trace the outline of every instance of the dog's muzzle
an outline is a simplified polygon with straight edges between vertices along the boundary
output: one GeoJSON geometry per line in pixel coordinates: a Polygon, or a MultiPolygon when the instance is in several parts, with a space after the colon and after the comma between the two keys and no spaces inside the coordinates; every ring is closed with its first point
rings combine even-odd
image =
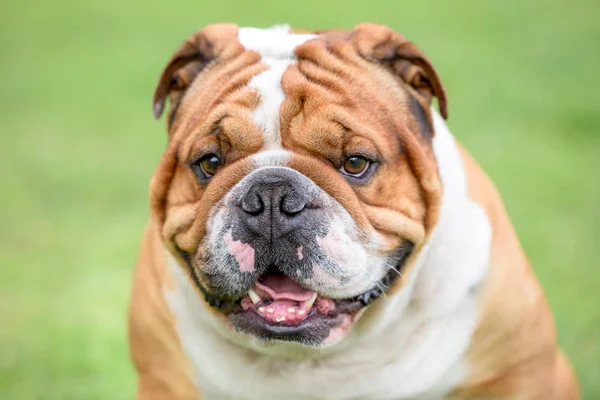
{"type": "Polygon", "coordinates": [[[262,167],[252,172],[235,185],[218,205],[208,227],[207,241],[203,244],[205,251],[192,258],[198,267],[191,270],[199,277],[197,281],[209,304],[226,315],[234,328],[266,340],[296,341],[315,345],[333,341],[331,333],[348,328],[360,310],[379,297],[398,277],[400,268],[412,250],[411,242],[404,243],[397,253],[386,256],[385,263],[393,267],[377,273],[379,280],[365,272],[372,264],[381,266],[381,256],[369,254],[371,242],[345,208],[335,199],[306,176],[293,169],[284,167],[262,167]]]}

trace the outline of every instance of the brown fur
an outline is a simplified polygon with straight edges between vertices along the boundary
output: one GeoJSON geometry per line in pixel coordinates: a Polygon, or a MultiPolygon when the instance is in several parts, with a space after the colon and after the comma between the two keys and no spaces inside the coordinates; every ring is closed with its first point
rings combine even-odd
{"type": "Polygon", "coordinates": [[[175,329],[175,321],[167,307],[163,290],[173,284],[165,268],[165,259],[163,245],[156,225],[150,223],[144,234],[140,256],[134,279],[130,309],[129,328],[129,336],[132,357],[139,376],[137,398],[147,400],[174,399],[198,399],[197,391],[190,377],[190,365],[183,353],[175,329]]]}

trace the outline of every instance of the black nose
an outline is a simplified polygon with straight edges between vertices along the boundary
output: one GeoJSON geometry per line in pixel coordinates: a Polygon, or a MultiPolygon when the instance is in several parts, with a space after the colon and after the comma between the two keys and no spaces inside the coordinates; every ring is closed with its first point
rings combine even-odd
{"type": "Polygon", "coordinates": [[[243,211],[242,219],[251,231],[271,240],[276,239],[292,231],[303,223],[308,198],[295,188],[293,183],[284,178],[270,177],[253,183],[241,199],[240,207],[243,211]]]}

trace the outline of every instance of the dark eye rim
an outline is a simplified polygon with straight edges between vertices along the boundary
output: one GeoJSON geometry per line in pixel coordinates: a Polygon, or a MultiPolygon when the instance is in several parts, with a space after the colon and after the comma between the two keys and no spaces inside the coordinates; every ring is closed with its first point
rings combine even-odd
{"type": "Polygon", "coordinates": [[[363,183],[371,177],[379,165],[378,161],[368,156],[361,154],[352,154],[344,158],[342,165],[338,169],[341,174],[347,179],[354,183],[363,183]],[[363,159],[367,161],[367,166],[364,170],[357,174],[351,174],[344,170],[344,165],[347,160],[353,157],[358,157],[363,159]]]}
{"type": "Polygon", "coordinates": [[[210,152],[200,155],[190,162],[190,166],[197,178],[200,182],[204,183],[208,181],[216,175],[218,171],[213,174],[206,172],[202,165],[202,161],[210,157],[216,157],[219,161],[221,166],[223,165],[224,161],[222,157],[218,153],[210,152]]]}

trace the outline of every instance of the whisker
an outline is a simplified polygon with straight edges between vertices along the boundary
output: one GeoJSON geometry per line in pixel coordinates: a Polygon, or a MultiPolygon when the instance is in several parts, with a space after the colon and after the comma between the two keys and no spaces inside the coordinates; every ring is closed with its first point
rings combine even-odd
{"type": "Polygon", "coordinates": [[[383,296],[385,299],[385,300],[389,302],[389,299],[387,295],[384,290],[385,289],[382,289],[379,282],[376,282],[377,285],[381,291],[383,296]]]}
{"type": "MultiPolygon", "coordinates": [[[[377,286],[382,293],[386,300],[387,301],[389,301],[389,299],[386,294],[384,289],[388,289],[388,287],[377,279],[374,279],[374,281],[377,286]]],[[[372,279],[374,278],[373,276],[367,268],[363,266],[363,268],[366,274],[372,279]]]]}
{"type": "Polygon", "coordinates": [[[395,272],[401,277],[403,276],[401,272],[391,264],[387,263],[389,262],[384,262],[385,265],[391,270],[395,272]]]}

